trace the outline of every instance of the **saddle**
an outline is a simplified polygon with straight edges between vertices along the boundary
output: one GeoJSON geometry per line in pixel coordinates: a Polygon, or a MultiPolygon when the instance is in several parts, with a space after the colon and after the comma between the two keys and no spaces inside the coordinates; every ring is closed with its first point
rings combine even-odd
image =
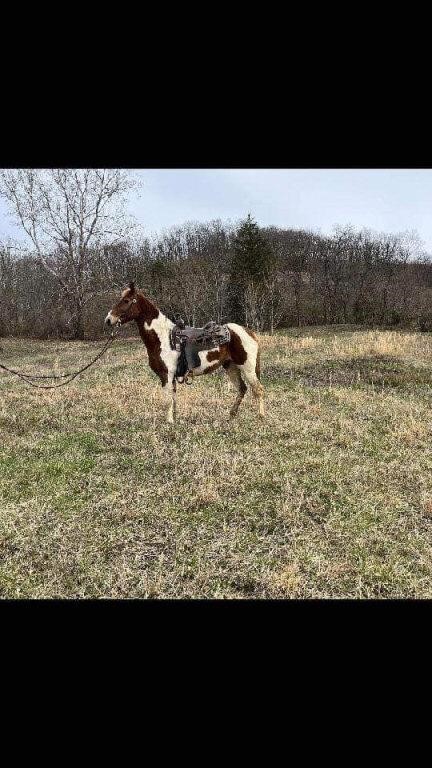
{"type": "Polygon", "coordinates": [[[226,344],[230,341],[230,332],[228,326],[218,324],[214,321],[209,321],[205,326],[198,328],[185,325],[183,320],[180,317],[170,334],[171,348],[180,351],[180,355],[177,366],[176,377],[183,378],[201,365],[199,356],[199,352],[211,349],[226,344]]]}

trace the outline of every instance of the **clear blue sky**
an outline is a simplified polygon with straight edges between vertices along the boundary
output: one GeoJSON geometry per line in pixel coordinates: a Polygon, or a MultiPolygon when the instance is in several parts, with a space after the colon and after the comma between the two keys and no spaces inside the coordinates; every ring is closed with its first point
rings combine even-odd
{"type": "MultiPolygon", "coordinates": [[[[328,234],[336,224],[347,224],[392,233],[415,229],[424,242],[425,248],[432,254],[432,169],[344,170],[202,169],[150,170],[134,171],[142,182],[141,191],[131,199],[130,209],[148,235],[187,221],[204,221],[217,218],[234,221],[246,216],[249,211],[260,224],[314,229],[328,234]]],[[[17,234],[6,213],[4,203],[0,200],[0,239],[17,234]]]]}

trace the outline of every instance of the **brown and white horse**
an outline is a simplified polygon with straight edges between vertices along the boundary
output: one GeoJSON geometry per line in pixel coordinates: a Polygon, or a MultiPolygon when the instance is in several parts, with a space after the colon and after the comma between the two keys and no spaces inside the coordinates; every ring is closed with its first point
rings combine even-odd
{"type": "MultiPolygon", "coordinates": [[[[170,332],[175,324],[167,317],[140,291],[136,289],[134,283],[130,283],[128,287],[122,292],[120,300],[110,311],[104,322],[110,326],[136,321],[140,335],[147,349],[150,368],[158,375],[169,402],[168,415],[168,423],[174,423],[176,411],[176,369],[180,353],[170,347],[170,332]]],[[[257,338],[253,331],[233,323],[227,323],[230,330],[230,342],[210,350],[199,352],[200,367],[193,370],[193,376],[211,373],[222,365],[238,393],[230,412],[230,416],[235,416],[249,384],[254,396],[258,401],[260,417],[264,417],[263,387],[260,381],[260,351],[257,338]]]]}

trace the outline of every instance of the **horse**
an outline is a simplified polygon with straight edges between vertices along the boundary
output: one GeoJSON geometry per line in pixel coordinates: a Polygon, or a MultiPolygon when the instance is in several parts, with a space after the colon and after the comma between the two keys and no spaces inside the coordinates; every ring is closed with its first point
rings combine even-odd
{"type": "MultiPolygon", "coordinates": [[[[168,401],[167,422],[174,425],[176,414],[176,400],[177,368],[180,352],[172,348],[171,335],[176,325],[148,298],[132,282],[122,291],[120,300],[112,307],[105,319],[105,326],[120,326],[132,321],[136,322],[141,338],[147,350],[150,368],[159,378],[168,401]]],[[[260,381],[260,348],[257,336],[252,330],[235,323],[226,323],[229,330],[229,341],[209,350],[199,351],[199,366],[193,369],[193,377],[211,373],[222,366],[237,392],[236,399],[229,412],[230,419],[236,415],[249,385],[258,404],[258,416],[264,419],[264,389],[260,381]]]]}

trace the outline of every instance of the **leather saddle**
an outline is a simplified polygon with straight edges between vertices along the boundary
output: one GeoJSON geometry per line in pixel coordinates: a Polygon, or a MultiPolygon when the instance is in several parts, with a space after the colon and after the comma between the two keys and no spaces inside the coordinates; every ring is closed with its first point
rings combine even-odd
{"type": "Polygon", "coordinates": [[[204,327],[198,327],[186,326],[180,317],[171,332],[171,345],[173,349],[177,349],[181,353],[177,365],[176,377],[183,377],[189,372],[193,372],[194,369],[200,367],[201,363],[199,356],[199,351],[209,350],[230,342],[230,333],[229,328],[225,325],[220,325],[213,321],[209,321],[204,327]]]}

